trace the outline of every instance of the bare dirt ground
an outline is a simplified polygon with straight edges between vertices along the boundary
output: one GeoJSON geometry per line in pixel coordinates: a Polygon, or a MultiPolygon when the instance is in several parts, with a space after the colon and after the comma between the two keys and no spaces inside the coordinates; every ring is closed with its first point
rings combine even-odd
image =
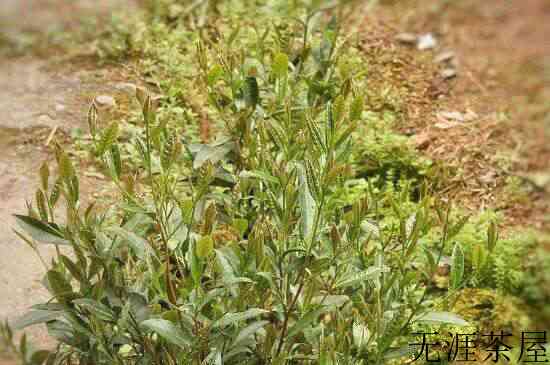
{"type": "MultiPolygon", "coordinates": [[[[502,210],[512,224],[532,226],[549,230],[550,146],[550,37],[550,2],[543,0],[482,1],[468,0],[457,1],[415,0],[397,1],[373,14],[372,21],[381,21],[396,32],[407,32],[417,35],[432,34],[438,43],[434,49],[415,53],[431,53],[436,57],[449,51],[454,54],[453,63],[457,71],[457,77],[446,81],[435,78],[427,91],[439,94],[432,107],[422,109],[418,120],[412,120],[423,149],[436,160],[442,161],[462,172],[455,181],[456,185],[447,187],[455,193],[454,199],[464,205],[475,208],[492,207],[502,210]],[[471,109],[478,115],[474,122],[458,128],[439,128],[437,110],[463,112],[471,109]],[[517,178],[529,193],[527,198],[509,199],[516,191],[510,190],[510,178],[517,178]]],[[[444,69],[448,63],[442,62],[439,67],[444,69]]]]}
{"type": "MultiPolygon", "coordinates": [[[[101,69],[91,70],[70,71],[57,67],[55,71],[50,65],[53,57],[62,56],[52,53],[49,59],[42,59],[36,55],[21,55],[14,58],[0,56],[0,109],[2,113],[0,124],[0,195],[0,276],[0,319],[13,319],[25,313],[31,305],[49,299],[40,282],[46,271],[32,249],[20,241],[12,231],[14,224],[12,213],[26,213],[25,200],[32,200],[38,181],[37,172],[43,160],[52,160],[51,146],[45,146],[49,137],[62,139],[75,127],[85,126],[84,118],[91,95],[109,91],[108,87],[100,81],[103,76],[101,69]]],[[[45,32],[62,27],[78,25],[79,17],[89,14],[109,14],[109,9],[129,3],[129,1],[115,1],[11,0],[2,0],[0,7],[0,36],[16,40],[28,32],[45,32]]],[[[39,328],[29,331],[30,339],[42,346],[49,343],[44,331],[39,328]]],[[[47,262],[52,255],[53,248],[44,246],[39,249],[47,262]]],[[[84,179],[83,189],[90,191],[90,184],[84,179]]]]}

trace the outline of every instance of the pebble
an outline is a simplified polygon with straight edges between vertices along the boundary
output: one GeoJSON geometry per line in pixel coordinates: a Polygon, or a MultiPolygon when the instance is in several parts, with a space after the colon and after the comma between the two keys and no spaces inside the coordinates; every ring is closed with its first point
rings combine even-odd
{"type": "Polygon", "coordinates": [[[394,38],[398,41],[405,44],[415,44],[417,41],[417,37],[415,34],[409,33],[400,33],[394,38]]]}
{"type": "Polygon", "coordinates": [[[57,103],[55,106],[55,111],[57,112],[61,112],[65,110],[66,108],[66,106],[60,103],[57,103]]]}
{"type": "Polygon", "coordinates": [[[111,108],[116,106],[116,102],[114,98],[112,96],[106,95],[100,95],[95,98],[96,103],[101,106],[111,107],[111,108]]]}
{"type": "Polygon", "coordinates": [[[455,111],[442,111],[437,114],[438,119],[447,121],[451,121],[464,122],[465,120],[465,115],[462,113],[455,111]]]}
{"type": "Polygon", "coordinates": [[[441,76],[445,79],[449,79],[453,78],[457,76],[457,71],[454,69],[450,68],[446,68],[441,71],[441,76]]]}
{"type": "Polygon", "coordinates": [[[434,126],[440,129],[446,129],[454,127],[461,123],[468,122],[472,121],[478,118],[478,114],[469,109],[464,113],[456,111],[442,111],[437,113],[437,118],[438,122],[434,126]]]}
{"type": "Polygon", "coordinates": [[[454,59],[455,57],[455,53],[452,51],[447,51],[439,54],[434,58],[434,62],[437,63],[443,63],[448,62],[454,59]]]}
{"type": "Polygon", "coordinates": [[[122,82],[115,85],[115,87],[116,89],[127,93],[133,95],[135,94],[137,86],[134,84],[130,83],[126,83],[122,82]]]}
{"type": "Polygon", "coordinates": [[[422,35],[418,38],[417,47],[420,50],[426,50],[435,48],[437,45],[437,41],[435,37],[434,37],[432,33],[429,33],[422,35]]]}

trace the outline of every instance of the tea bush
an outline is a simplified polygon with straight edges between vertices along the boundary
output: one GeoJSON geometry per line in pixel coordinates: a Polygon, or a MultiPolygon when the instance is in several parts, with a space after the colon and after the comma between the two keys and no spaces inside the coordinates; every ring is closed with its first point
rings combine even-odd
{"type": "MultiPolygon", "coordinates": [[[[459,231],[463,222],[450,219],[450,208],[435,202],[425,186],[413,201],[408,183],[373,186],[356,175],[350,159],[356,148],[357,127],[365,119],[364,95],[342,60],[350,44],[340,37],[340,24],[333,19],[326,22],[324,8],[298,8],[308,12],[292,29],[255,23],[237,26],[228,37],[198,37],[195,54],[195,93],[222,132],[215,142],[204,144],[182,132],[182,125],[168,119],[147,91],[138,88],[137,98],[143,112],[132,137],[119,144],[120,128],[117,121],[102,129],[96,104],[91,105],[88,115],[92,151],[119,191],[119,199],[106,206],[81,206],[78,174],[67,153],[57,146],[57,177],[46,164],[41,170],[41,186],[27,216],[17,215],[23,240],[57,245],[58,251],[44,281],[54,300],[34,306],[32,311],[16,323],[17,329],[43,322],[59,344],[55,351],[42,353],[28,363],[131,364],[275,364],[318,363],[381,364],[408,354],[406,337],[412,326],[423,322],[465,325],[464,319],[443,310],[446,301],[428,294],[429,286],[447,244],[459,231]],[[418,245],[436,226],[441,229],[433,251],[418,245]],[[60,222],[53,212],[62,200],[67,208],[64,222],[60,222]],[[136,151],[130,161],[127,151],[136,151]]],[[[453,251],[450,291],[455,292],[463,285],[464,255],[458,244],[453,251]]]]}
{"type": "MultiPolygon", "coordinates": [[[[303,1],[241,1],[189,2],[167,0],[147,2],[145,16],[113,25],[94,43],[104,60],[126,58],[136,62],[146,81],[162,92],[161,99],[140,87],[136,90],[136,110],[120,120],[105,120],[94,103],[87,114],[89,137],[78,142],[109,178],[117,196],[84,207],[77,170],[67,151],[56,147],[57,169],[44,165],[40,172],[41,184],[27,215],[17,215],[20,237],[33,247],[38,243],[55,244],[59,253],[49,266],[44,283],[53,297],[13,324],[16,329],[43,323],[59,344],[54,351],[34,351],[24,339],[18,350],[27,364],[301,364],[365,364],[402,363],[409,352],[410,333],[423,329],[481,327],[452,313],[469,288],[497,288],[505,294],[517,293],[525,279],[521,260],[508,260],[506,255],[521,256],[524,238],[497,239],[495,219],[487,214],[468,219],[437,198],[430,186],[432,162],[419,156],[393,128],[399,121],[400,96],[389,92],[375,97],[365,81],[368,74],[353,36],[342,31],[342,22],[357,8],[345,2],[303,1]],[[452,267],[447,276],[438,275],[445,263],[452,267]],[[65,218],[57,217],[62,204],[65,208],[65,218]],[[386,107],[372,108],[379,98],[386,107]]],[[[8,347],[16,349],[10,326],[1,326],[8,347]]]]}

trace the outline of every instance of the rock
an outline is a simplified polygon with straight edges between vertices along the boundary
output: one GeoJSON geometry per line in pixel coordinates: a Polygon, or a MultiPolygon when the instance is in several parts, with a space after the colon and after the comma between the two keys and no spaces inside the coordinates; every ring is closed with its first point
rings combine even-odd
{"type": "Polygon", "coordinates": [[[96,103],[100,106],[102,106],[112,108],[116,107],[116,103],[115,99],[111,96],[107,95],[100,95],[95,98],[96,103]]]}
{"type": "Polygon", "coordinates": [[[460,122],[464,122],[465,118],[464,114],[456,111],[443,111],[438,113],[437,112],[437,116],[438,120],[445,122],[452,121],[460,122]]]}
{"type": "Polygon", "coordinates": [[[455,57],[455,53],[452,51],[447,51],[439,54],[434,58],[434,62],[437,63],[445,63],[450,61],[454,59],[455,57]]]}
{"type": "Polygon", "coordinates": [[[417,41],[417,37],[415,34],[409,33],[400,33],[394,38],[399,42],[405,44],[409,44],[411,45],[416,43],[417,41]]]}
{"type": "Polygon", "coordinates": [[[132,96],[135,94],[137,86],[135,84],[129,83],[119,83],[115,85],[115,87],[117,90],[125,92],[132,95],[132,96]]]}
{"type": "Polygon", "coordinates": [[[435,48],[437,45],[437,41],[435,37],[434,37],[432,33],[428,33],[418,37],[417,46],[418,50],[426,50],[435,48]]]}
{"type": "Polygon", "coordinates": [[[446,129],[451,128],[465,122],[469,122],[478,118],[478,115],[474,112],[468,109],[465,114],[457,111],[442,111],[437,113],[437,117],[438,123],[435,124],[436,127],[440,129],[446,129]]]}
{"type": "Polygon", "coordinates": [[[449,79],[453,78],[457,76],[457,72],[456,69],[448,68],[445,69],[441,71],[441,76],[445,79],[449,79]]]}

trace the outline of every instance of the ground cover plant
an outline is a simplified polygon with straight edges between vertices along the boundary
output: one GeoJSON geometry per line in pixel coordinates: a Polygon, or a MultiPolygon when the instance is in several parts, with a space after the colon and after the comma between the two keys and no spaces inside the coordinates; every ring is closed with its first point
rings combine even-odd
{"type": "MultiPolygon", "coordinates": [[[[466,312],[477,303],[461,308],[463,294],[483,288],[492,296],[517,294],[523,282],[522,262],[509,261],[505,249],[525,252],[527,239],[510,236],[499,240],[494,217],[489,213],[474,218],[436,197],[432,189],[431,162],[417,155],[391,127],[399,118],[399,96],[386,91],[382,107],[372,108],[361,55],[353,38],[342,31],[342,20],[355,9],[352,4],[267,2],[259,5],[246,2],[204,2],[188,7],[184,1],[151,2],[146,18],[97,42],[104,57],[135,57],[144,73],[163,93],[161,99],[145,88],[138,88],[130,107],[137,110],[119,120],[106,120],[94,102],[89,108],[87,136],[79,143],[113,184],[115,199],[85,207],[79,193],[78,171],[66,150],[56,147],[57,167],[44,165],[40,172],[41,186],[27,215],[18,215],[20,237],[33,247],[37,242],[57,245],[58,254],[44,278],[53,300],[36,306],[14,325],[17,329],[45,322],[50,334],[60,342],[54,351],[32,351],[24,339],[18,349],[26,363],[133,364],[265,364],[334,363],[365,364],[402,363],[410,354],[411,333],[426,330],[480,327],[466,312]],[[62,220],[55,211],[62,202],[66,212],[62,220]],[[443,262],[450,263],[450,273],[441,276],[443,262]]],[[[1,330],[11,347],[11,331],[8,325],[1,330]]]]}

